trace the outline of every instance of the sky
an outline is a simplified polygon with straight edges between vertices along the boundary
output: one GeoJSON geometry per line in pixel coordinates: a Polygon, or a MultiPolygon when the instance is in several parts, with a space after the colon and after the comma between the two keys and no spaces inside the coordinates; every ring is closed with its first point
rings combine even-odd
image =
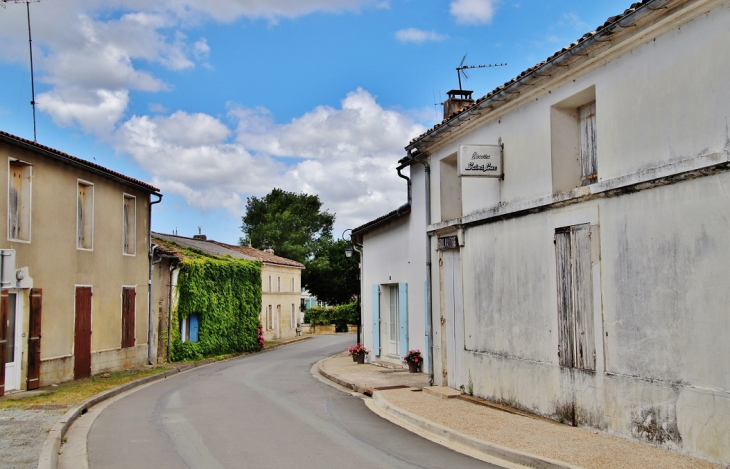
{"type": "MultiPolygon", "coordinates": [[[[240,228],[248,197],[263,197],[273,189],[318,195],[325,209],[336,215],[333,237],[393,210],[407,201],[406,182],[394,171],[410,140],[440,122],[446,92],[459,87],[456,69],[466,54],[465,65],[508,64],[504,66],[469,70],[462,87],[481,97],[628,8],[631,0],[156,0],[43,0],[30,3],[38,142],[159,187],[164,199],[153,209],[152,230],[192,237],[199,229],[211,239],[235,244],[242,235],[240,228]]],[[[30,69],[26,4],[0,0],[0,130],[33,140],[30,69]]]]}

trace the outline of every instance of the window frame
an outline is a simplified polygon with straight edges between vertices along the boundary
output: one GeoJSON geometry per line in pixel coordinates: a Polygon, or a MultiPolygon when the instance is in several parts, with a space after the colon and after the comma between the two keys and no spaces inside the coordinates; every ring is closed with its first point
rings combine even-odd
{"type": "Polygon", "coordinates": [[[137,229],[136,224],[136,219],[137,215],[136,206],[137,197],[127,193],[123,193],[123,202],[122,211],[123,217],[122,224],[122,241],[123,255],[134,257],[136,256],[136,248],[137,240],[136,233],[137,229]],[[133,200],[133,211],[131,219],[131,230],[128,222],[130,222],[129,217],[126,211],[127,203],[126,205],[127,200],[133,200]],[[129,252],[129,241],[130,233],[132,238],[131,247],[131,252],[129,252]]]}
{"type": "Polygon", "coordinates": [[[7,202],[7,240],[12,242],[31,243],[32,229],[32,193],[33,165],[24,161],[10,157],[8,159],[8,179],[7,202]],[[27,237],[16,237],[12,236],[11,217],[11,188],[13,187],[12,180],[12,166],[21,167],[21,184],[19,197],[16,203],[16,209],[21,226],[18,230],[19,235],[22,231],[22,227],[23,221],[27,226],[27,237]],[[27,176],[22,174],[27,170],[27,176]],[[27,177],[27,183],[24,183],[27,177]]]}
{"type": "MultiPolygon", "coordinates": [[[[95,197],[94,183],[79,178],[77,179],[76,196],[76,249],[86,251],[93,251],[94,239],[94,219],[95,197]],[[79,236],[81,227],[80,222],[84,224],[84,231],[86,231],[86,226],[87,222],[89,226],[88,228],[90,241],[88,247],[84,245],[80,245],[80,240],[79,236]],[[81,185],[91,189],[91,197],[85,196],[84,208],[81,207],[80,192],[81,185]],[[80,216],[84,213],[88,213],[89,217],[80,220],[80,216]]],[[[87,235],[84,232],[84,237],[87,235]]]]}

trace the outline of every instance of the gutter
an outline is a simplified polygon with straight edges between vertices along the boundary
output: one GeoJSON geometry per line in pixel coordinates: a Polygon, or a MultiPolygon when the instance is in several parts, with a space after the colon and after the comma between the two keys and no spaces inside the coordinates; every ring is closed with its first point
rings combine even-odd
{"type": "Polygon", "coordinates": [[[148,342],[147,363],[149,365],[153,365],[152,360],[152,330],[153,326],[152,319],[152,288],[153,266],[162,261],[161,257],[156,261],[154,261],[154,252],[158,246],[152,243],[151,217],[152,213],[152,205],[160,203],[162,199],[162,194],[153,194],[150,195],[150,200],[152,195],[158,195],[158,201],[149,201],[148,208],[148,231],[149,253],[149,267],[148,290],[148,331],[147,338],[148,342]]]}

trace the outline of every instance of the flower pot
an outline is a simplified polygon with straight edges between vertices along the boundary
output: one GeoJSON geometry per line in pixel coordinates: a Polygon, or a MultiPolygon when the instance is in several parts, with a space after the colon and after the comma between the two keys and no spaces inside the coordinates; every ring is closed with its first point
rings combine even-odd
{"type": "Polygon", "coordinates": [[[355,354],[351,355],[353,362],[357,362],[357,355],[353,355],[355,354]]]}
{"type": "Polygon", "coordinates": [[[365,355],[363,354],[361,355],[357,355],[357,356],[356,360],[358,364],[364,364],[365,362],[365,355]]]}
{"type": "Polygon", "coordinates": [[[419,372],[420,364],[421,363],[415,362],[408,362],[409,372],[411,373],[415,373],[419,372]]]}

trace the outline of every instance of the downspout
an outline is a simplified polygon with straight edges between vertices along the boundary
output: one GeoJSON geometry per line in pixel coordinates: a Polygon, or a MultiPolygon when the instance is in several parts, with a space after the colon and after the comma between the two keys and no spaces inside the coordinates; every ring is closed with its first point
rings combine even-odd
{"type": "Polygon", "coordinates": [[[149,267],[148,290],[148,331],[147,338],[148,342],[147,363],[149,365],[153,365],[151,357],[152,357],[152,288],[153,266],[162,260],[161,258],[155,262],[154,259],[154,252],[157,247],[151,240],[151,223],[152,205],[162,202],[162,194],[150,194],[150,199],[152,195],[158,196],[158,201],[149,201],[148,214],[148,231],[149,253],[149,267]]]}

